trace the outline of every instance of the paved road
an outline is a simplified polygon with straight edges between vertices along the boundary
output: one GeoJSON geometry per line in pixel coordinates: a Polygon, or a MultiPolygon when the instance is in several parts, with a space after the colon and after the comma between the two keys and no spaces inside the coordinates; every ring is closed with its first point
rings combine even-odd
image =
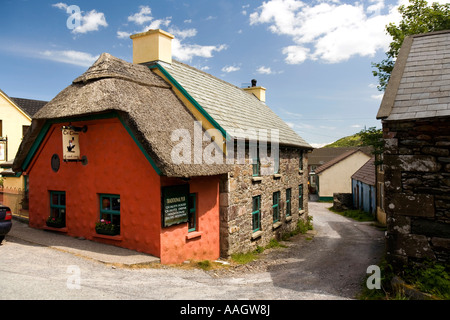
{"type": "Polygon", "coordinates": [[[288,243],[289,248],[268,252],[263,259],[252,265],[224,274],[199,270],[186,270],[174,268],[144,268],[140,269],[118,268],[83,256],[27,241],[13,235],[8,235],[4,244],[0,246],[0,292],[3,299],[105,299],[210,300],[263,299],[261,300],[342,299],[353,298],[359,290],[368,266],[377,263],[382,255],[384,247],[383,233],[365,223],[358,223],[329,212],[326,208],[327,204],[309,202],[312,217],[316,233],[314,237],[300,236],[288,243]]]}

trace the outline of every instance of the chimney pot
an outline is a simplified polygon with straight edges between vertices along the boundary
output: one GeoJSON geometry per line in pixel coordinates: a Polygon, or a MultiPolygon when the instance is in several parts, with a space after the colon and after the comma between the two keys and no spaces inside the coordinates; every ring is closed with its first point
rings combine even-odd
{"type": "Polygon", "coordinates": [[[252,87],[256,87],[257,81],[256,79],[252,79],[251,82],[252,87]]]}

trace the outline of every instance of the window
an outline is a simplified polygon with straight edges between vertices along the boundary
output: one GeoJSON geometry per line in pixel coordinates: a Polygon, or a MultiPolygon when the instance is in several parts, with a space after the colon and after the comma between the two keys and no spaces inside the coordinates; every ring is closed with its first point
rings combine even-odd
{"type": "Polygon", "coordinates": [[[291,216],[291,188],[287,189],[286,190],[286,217],[291,216]]]}
{"type": "Polygon", "coordinates": [[[273,221],[274,223],[279,221],[280,219],[280,209],[279,205],[280,197],[280,193],[279,191],[273,193],[273,207],[272,205],[273,211],[273,221]]]}
{"type": "Polygon", "coordinates": [[[303,184],[302,184],[300,185],[299,186],[299,211],[303,210],[303,184]]]}
{"type": "Polygon", "coordinates": [[[253,172],[253,176],[260,176],[260,162],[259,153],[259,149],[257,149],[256,155],[257,156],[252,159],[253,160],[252,162],[253,172]]]}
{"type": "Polygon", "coordinates": [[[196,206],[197,202],[196,199],[197,197],[195,193],[191,193],[189,196],[189,204],[188,223],[188,232],[198,231],[197,230],[197,213],[196,206]]]}
{"type": "Polygon", "coordinates": [[[50,194],[50,219],[48,220],[53,226],[57,226],[61,227],[65,225],[66,213],[66,196],[65,192],[61,191],[51,191],[50,194]]]}
{"type": "Polygon", "coordinates": [[[261,196],[256,196],[252,198],[252,216],[253,232],[259,231],[261,228],[261,217],[260,213],[261,201],[261,196]]]}
{"type": "Polygon", "coordinates": [[[120,195],[100,194],[100,219],[109,222],[115,226],[120,227],[120,195]]]}

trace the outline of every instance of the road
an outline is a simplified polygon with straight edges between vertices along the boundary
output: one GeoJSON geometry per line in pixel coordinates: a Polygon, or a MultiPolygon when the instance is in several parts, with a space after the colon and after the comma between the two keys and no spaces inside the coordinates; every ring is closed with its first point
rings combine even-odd
{"type": "Polygon", "coordinates": [[[329,204],[309,202],[309,211],[313,218],[315,236],[300,235],[287,242],[288,247],[267,251],[257,262],[224,272],[169,267],[149,268],[121,268],[91,260],[73,254],[34,244],[12,236],[7,235],[5,242],[0,247],[0,287],[1,299],[40,299],[89,300],[94,299],[147,300],[284,300],[353,299],[360,289],[368,266],[379,262],[384,250],[384,233],[376,228],[365,223],[356,222],[330,212],[326,208],[329,204]]]}

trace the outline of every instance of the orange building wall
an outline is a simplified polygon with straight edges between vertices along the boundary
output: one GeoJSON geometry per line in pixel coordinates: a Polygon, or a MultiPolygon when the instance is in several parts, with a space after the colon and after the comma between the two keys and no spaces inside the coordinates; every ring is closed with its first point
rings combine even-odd
{"type": "Polygon", "coordinates": [[[72,125],[79,126],[88,125],[87,133],[80,133],[79,140],[81,156],[87,156],[88,164],[83,166],[80,162],[63,162],[61,126],[69,123],[53,125],[29,168],[29,206],[30,226],[43,229],[50,210],[49,191],[66,191],[66,226],[68,235],[108,243],[159,256],[160,252],[161,206],[160,193],[160,178],[118,119],[108,119],[74,123],[72,125]],[[99,194],[119,194],[121,203],[121,236],[100,238],[95,231],[95,224],[99,219],[99,194]],[[61,159],[59,172],[54,172],[51,167],[51,156],[56,153],[61,159]]]}
{"type": "Polygon", "coordinates": [[[159,257],[162,264],[179,263],[189,259],[199,260],[219,258],[219,177],[205,177],[193,178],[189,181],[191,193],[197,193],[197,224],[199,232],[189,233],[187,223],[165,228],[161,227],[161,186],[174,184],[175,180],[159,176],[119,120],[115,118],[71,123],[76,126],[88,125],[88,132],[79,134],[80,154],[87,157],[89,163],[85,166],[80,162],[62,162],[62,140],[61,127],[69,123],[53,124],[28,168],[29,182],[29,205],[30,227],[46,228],[46,221],[50,212],[50,191],[66,191],[66,231],[69,236],[83,237],[87,239],[115,245],[150,254],[159,257]],[[119,194],[121,203],[121,235],[113,237],[97,235],[95,231],[95,224],[99,219],[99,194],[119,194]],[[54,172],[51,167],[51,158],[56,152],[61,160],[59,172],[54,172]]]}
{"type": "MultiPolygon", "coordinates": [[[[169,227],[162,229],[161,240],[161,262],[169,264],[182,262],[186,260],[213,260],[218,259],[220,255],[219,220],[219,177],[201,177],[197,178],[193,178],[189,181],[190,187],[190,193],[197,193],[197,232],[188,232],[188,227],[187,223],[169,227]]],[[[172,185],[167,180],[163,179],[163,185],[172,185]]]]}

